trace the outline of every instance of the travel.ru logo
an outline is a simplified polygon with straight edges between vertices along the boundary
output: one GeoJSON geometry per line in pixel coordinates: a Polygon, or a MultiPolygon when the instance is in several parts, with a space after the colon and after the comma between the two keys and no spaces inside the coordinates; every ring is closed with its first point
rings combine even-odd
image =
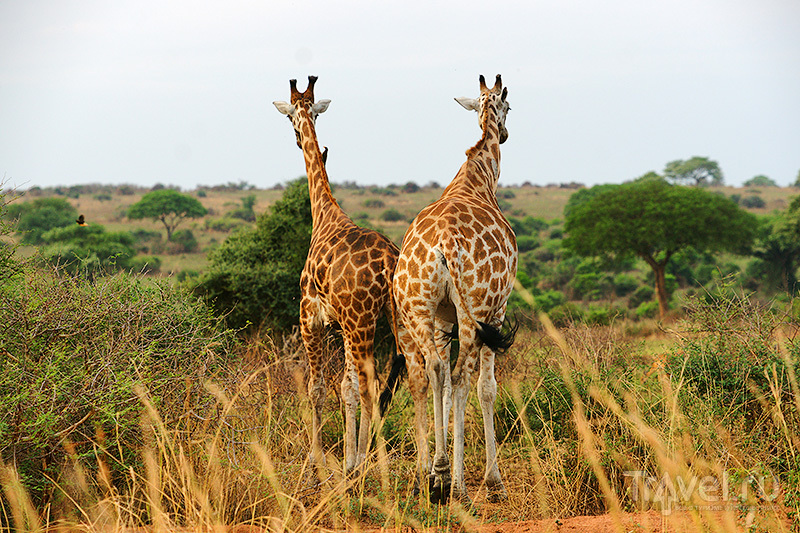
{"type": "Polygon", "coordinates": [[[712,475],[698,476],[690,473],[683,475],[672,475],[665,473],[659,478],[645,471],[624,471],[624,476],[628,479],[630,496],[634,503],[642,508],[659,508],[663,514],[668,514],[675,510],[688,509],[699,509],[720,510],[729,509],[733,506],[752,504],[756,501],[771,503],[780,496],[780,486],[778,478],[770,473],[747,473],[743,475],[733,475],[723,471],[722,476],[712,475]]]}

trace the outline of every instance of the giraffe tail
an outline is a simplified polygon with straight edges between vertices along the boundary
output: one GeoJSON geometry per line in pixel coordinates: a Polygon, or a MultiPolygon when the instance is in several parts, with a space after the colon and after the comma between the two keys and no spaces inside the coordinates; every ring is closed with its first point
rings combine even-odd
{"type": "Polygon", "coordinates": [[[394,393],[399,385],[399,381],[403,372],[406,370],[405,356],[398,350],[392,359],[392,363],[385,387],[379,398],[379,412],[381,417],[384,416],[390,404],[394,393]]]}
{"type": "Polygon", "coordinates": [[[503,325],[509,324],[504,334],[501,329],[481,321],[477,321],[478,326],[477,331],[478,336],[483,343],[499,355],[505,353],[512,345],[519,327],[519,322],[515,320],[513,323],[506,317],[503,325]]]}

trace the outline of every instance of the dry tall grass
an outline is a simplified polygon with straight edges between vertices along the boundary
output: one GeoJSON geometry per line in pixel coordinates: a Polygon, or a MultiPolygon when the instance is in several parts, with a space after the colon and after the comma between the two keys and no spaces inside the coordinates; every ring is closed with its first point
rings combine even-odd
{"type": "Polygon", "coordinates": [[[471,402],[467,417],[467,481],[476,499],[469,509],[456,503],[438,508],[413,491],[414,444],[411,400],[402,389],[376,435],[372,453],[362,474],[354,480],[341,477],[341,410],[335,393],[337,377],[329,377],[330,430],[324,436],[328,463],[317,472],[308,468],[309,412],[303,391],[303,369],[293,346],[278,348],[262,339],[250,340],[250,362],[224,381],[205,383],[203,388],[189,388],[181,412],[163,412],[142,386],[136,390],[142,404],[141,443],[136,461],[130,462],[122,450],[106,446],[105,428],[96,428],[91,453],[79,453],[65,441],[68,459],[54,479],[58,495],[41,508],[33,504],[21,478],[8,460],[0,466],[3,495],[0,507],[0,531],[72,530],[106,532],[193,530],[214,531],[235,526],[252,526],[269,531],[304,531],[326,529],[423,528],[476,530],[487,524],[520,519],[609,513],[622,532],[625,514],[643,509],[687,513],[698,531],[797,531],[800,508],[800,389],[796,373],[798,365],[797,327],[740,297],[699,304],[689,321],[673,325],[671,349],[650,355],[640,339],[626,336],[624,326],[591,328],[578,324],[559,330],[540,316],[541,329],[522,334],[510,357],[500,363],[498,373],[503,386],[497,407],[500,460],[510,499],[499,506],[486,502],[480,485],[482,433],[477,399],[471,402]],[[750,365],[743,392],[717,380],[712,360],[721,354],[750,365]],[[711,331],[713,323],[725,330],[711,331]]]}

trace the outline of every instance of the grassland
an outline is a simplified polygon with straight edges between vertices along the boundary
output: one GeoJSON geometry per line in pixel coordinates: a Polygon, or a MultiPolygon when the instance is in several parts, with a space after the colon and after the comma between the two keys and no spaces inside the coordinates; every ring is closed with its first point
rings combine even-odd
{"type": "MultiPolygon", "coordinates": [[[[510,495],[506,503],[489,503],[482,486],[483,442],[480,407],[472,391],[466,418],[466,474],[472,505],[433,506],[414,492],[413,403],[402,386],[375,436],[367,468],[358,479],[342,478],[343,428],[339,386],[342,371],[341,354],[331,342],[324,446],[327,464],[318,483],[308,466],[309,430],[304,358],[297,335],[274,338],[256,332],[245,339],[229,331],[197,301],[169,280],[119,273],[91,282],[28,266],[0,289],[0,531],[221,531],[239,525],[239,531],[432,530],[511,532],[521,519],[561,520],[580,515],[607,515],[607,531],[664,531],[668,517],[679,516],[689,522],[683,531],[797,531],[800,523],[800,326],[796,316],[756,301],[740,290],[711,290],[688,300],[682,315],[666,321],[619,319],[601,327],[573,321],[554,328],[546,316],[528,316],[512,350],[496,362],[500,392],[495,406],[500,468],[510,495]]],[[[385,223],[380,214],[393,207],[409,218],[441,193],[438,188],[387,196],[386,191],[338,187],[335,194],[348,213],[367,213],[366,221],[399,241],[408,222],[385,223]]],[[[103,200],[85,194],[71,200],[90,221],[114,229],[159,229],[149,221],[127,221],[121,212],[142,195],[142,191],[103,200]]],[[[571,189],[523,187],[510,189],[508,213],[559,219],[571,189]]],[[[202,253],[164,256],[162,273],[202,269],[206,251],[227,236],[198,220],[185,225],[196,233],[202,253]]],[[[241,197],[254,193],[258,213],[280,198],[280,191],[208,191],[200,199],[216,219],[241,205],[241,197]]],[[[785,207],[793,189],[763,189],[761,214],[785,207]]],[[[753,195],[755,191],[724,189],[725,194],[753,195]]]]}

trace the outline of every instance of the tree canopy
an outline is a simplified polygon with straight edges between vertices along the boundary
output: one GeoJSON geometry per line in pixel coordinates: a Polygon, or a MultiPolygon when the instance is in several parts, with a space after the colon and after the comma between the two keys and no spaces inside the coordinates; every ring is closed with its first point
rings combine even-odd
{"type": "Polygon", "coordinates": [[[662,179],[644,179],[620,185],[604,185],[598,194],[584,193],[585,201],[573,204],[565,218],[565,230],[568,235],[564,242],[565,247],[581,256],[609,256],[619,259],[637,255],[652,268],[656,278],[656,291],[662,316],[667,310],[668,299],[665,280],[665,268],[671,257],[678,251],[691,247],[698,251],[727,251],[746,254],[752,242],[757,224],[754,215],[740,209],[732,200],[702,189],[671,185],[662,179]]]}
{"type": "Polygon", "coordinates": [[[757,175],[752,178],[744,182],[742,186],[749,187],[777,187],[778,185],[776,182],[767,176],[763,175],[757,175]]]}
{"type": "Polygon", "coordinates": [[[312,225],[311,207],[306,177],[288,185],[281,199],[272,206],[270,211],[259,217],[255,228],[241,230],[228,238],[210,255],[208,270],[202,277],[195,290],[202,295],[219,311],[225,314],[228,324],[237,327],[268,325],[273,330],[287,330],[298,321],[300,296],[299,280],[309,249],[312,225]]]}
{"type": "Polygon", "coordinates": [[[724,178],[718,163],[706,157],[694,156],[687,160],[677,160],[667,163],[664,170],[664,177],[673,183],[680,184],[700,186],[720,186],[724,184],[724,178]]]}
{"type": "Polygon", "coordinates": [[[21,241],[26,244],[42,244],[42,237],[44,233],[53,229],[73,225],[78,214],[75,208],[65,199],[52,197],[50,198],[38,198],[29,202],[19,203],[13,203],[7,206],[6,217],[11,220],[17,219],[16,231],[22,234],[21,241]]]}
{"type": "Polygon", "coordinates": [[[129,219],[139,219],[150,218],[154,221],[161,221],[165,227],[168,240],[172,240],[173,232],[185,218],[197,218],[206,215],[207,211],[203,205],[196,199],[172,189],[158,189],[145,194],[140,201],[130,206],[127,213],[129,219]]]}

